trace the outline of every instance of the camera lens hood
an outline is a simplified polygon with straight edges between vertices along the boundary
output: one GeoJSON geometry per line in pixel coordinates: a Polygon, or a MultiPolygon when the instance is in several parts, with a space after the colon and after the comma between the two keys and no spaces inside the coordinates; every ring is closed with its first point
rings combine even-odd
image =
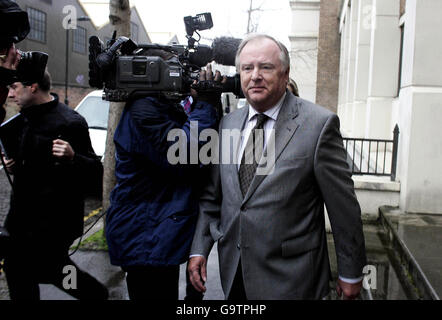
{"type": "Polygon", "coordinates": [[[31,52],[23,52],[21,58],[20,62],[17,69],[17,77],[19,81],[26,85],[30,85],[34,83],[38,82],[43,78],[47,63],[48,59],[48,55],[46,53],[35,51],[31,52]]]}

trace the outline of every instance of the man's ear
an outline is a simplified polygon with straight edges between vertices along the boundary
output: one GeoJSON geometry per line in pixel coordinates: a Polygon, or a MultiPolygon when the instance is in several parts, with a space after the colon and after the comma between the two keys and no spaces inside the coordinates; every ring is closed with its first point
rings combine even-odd
{"type": "Polygon", "coordinates": [[[289,69],[285,72],[284,77],[286,80],[286,85],[288,85],[290,80],[290,75],[289,77],[290,71],[290,69],[289,69]]]}
{"type": "Polygon", "coordinates": [[[38,84],[37,83],[33,83],[31,86],[31,92],[34,93],[38,90],[38,84]]]}

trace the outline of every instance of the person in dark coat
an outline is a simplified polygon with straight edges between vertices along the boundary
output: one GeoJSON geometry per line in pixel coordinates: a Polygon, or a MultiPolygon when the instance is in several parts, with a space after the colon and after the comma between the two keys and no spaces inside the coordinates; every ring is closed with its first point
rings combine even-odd
{"type": "MultiPolygon", "coordinates": [[[[191,140],[199,137],[200,133],[206,129],[217,129],[219,115],[215,106],[220,100],[220,92],[197,97],[191,106],[190,112],[186,114],[186,101],[183,106],[161,97],[151,96],[136,100],[126,105],[114,136],[116,151],[116,173],[117,183],[111,194],[110,207],[106,215],[106,233],[111,263],[122,267],[127,274],[126,280],[130,299],[153,299],[178,300],[179,265],[187,261],[197,218],[199,192],[207,174],[206,169],[199,162],[171,164],[170,157],[170,147],[175,144],[175,140],[169,142],[168,135],[175,130],[181,131],[185,149],[189,150],[186,161],[192,157],[191,140]],[[197,124],[197,137],[191,135],[191,126],[197,124]]],[[[212,71],[208,66],[207,75],[208,80],[212,80],[212,71]]],[[[206,80],[206,70],[200,74],[200,80],[206,80]]],[[[221,76],[218,71],[215,76],[215,81],[220,81],[221,76]]]]}
{"type": "Polygon", "coordinates": [[[12,83],[9,88],[9,98],[13,100],[20,106],[21,132],[18,138],[17,153],[13,159],[5,160],[7,171],[13,175],[13,182],[10,209],[4,225],[11,236],[5,259],[5,272],[11,299],[40,299],[38,283],[51,283],[78,299],[107,299],[108,295],[107,289],[92,276],[78,268],[69,256],[69,248],[73,241],[83,234],[84,195],[90,185],[101,183],[103,168],[100,160],[93,151],[85,119],[67,106],[59,102],[58,97],[49,93],[51,83],[49,74],[40,66],[30,72],[19,75],[20,82],[12,83]]]}

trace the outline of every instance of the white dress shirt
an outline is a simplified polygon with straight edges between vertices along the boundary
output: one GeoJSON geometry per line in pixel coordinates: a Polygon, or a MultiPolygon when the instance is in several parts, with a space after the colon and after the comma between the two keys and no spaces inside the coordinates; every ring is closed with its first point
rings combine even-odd
{"type": "MultiPolygon", "coordinates": [[[[251,132],[255,126],[257,119],[255,115],[259,113],[251,106],[249,104],[249,112],[247,120],[241,133],[241,138],[237,162],[238,171],[239,170],[246,145],[249,138],[251,132]]],[[[264,131],[264,149],[266,146],[268,141],[275,123],[279,114],[282,104],[286,96],[286,92],[284,94],[274,107],[271,108],[264,113],[268,118],[263,127],[264,131]]]]}

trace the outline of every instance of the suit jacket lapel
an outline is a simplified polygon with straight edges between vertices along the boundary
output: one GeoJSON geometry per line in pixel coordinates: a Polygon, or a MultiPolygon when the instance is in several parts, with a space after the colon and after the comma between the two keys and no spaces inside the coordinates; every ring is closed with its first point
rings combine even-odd
{"type": "MultiPolygon", "coordinates": [[[[263,157],[259,165],[261,167],[256,170],[260,170],[260,174],[255,176],[252,181],[248,191],[245,196],[243,202],[244,204],[250,198],[257,188],[267,176],[271,174],[275,168],[275,164],[280,155],[287,145],[299,126],[299,124],[296,120],[298,113],[298,103],[293,95],[287,94],[282,106],[276,122],[274,126],[274,133],[275,137],[273,146],[271,138],[265,150],[267,154],[266,158],[270,160],[268,153],[274,151],[274,163],[269,165],[266,164],[263,157]]],[[[238,184],[239,186],[239,179],[238,184]]]]}

